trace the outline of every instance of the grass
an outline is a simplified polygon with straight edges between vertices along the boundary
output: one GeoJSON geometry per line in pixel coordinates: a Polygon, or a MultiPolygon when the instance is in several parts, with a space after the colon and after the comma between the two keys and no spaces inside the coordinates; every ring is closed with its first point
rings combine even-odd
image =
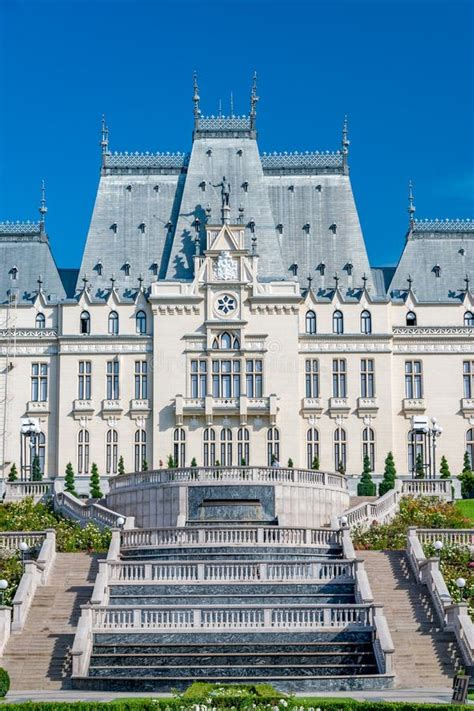
{"type": "Polygon", "coordinates": [[[468,519],[474,524],[474,499],[463,499],[455,502],[455,507],[464,517],[468,519]]]}

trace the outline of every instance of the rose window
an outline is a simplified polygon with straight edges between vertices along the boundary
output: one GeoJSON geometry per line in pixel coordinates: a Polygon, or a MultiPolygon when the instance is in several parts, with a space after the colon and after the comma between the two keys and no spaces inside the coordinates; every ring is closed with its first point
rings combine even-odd
{"type": "Polygon", "coordinates": [[[216,303],[216,307],[217,311],[224,315],[227,315],[235,311],[237,305],[235,297],[228,294],[225,294],[217,298],[216,303]]]}

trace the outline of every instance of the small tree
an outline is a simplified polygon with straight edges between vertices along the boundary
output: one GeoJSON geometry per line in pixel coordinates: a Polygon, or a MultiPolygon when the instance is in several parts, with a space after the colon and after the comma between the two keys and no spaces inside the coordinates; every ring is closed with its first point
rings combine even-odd
{"type": "Polygon", "coordinates": [[[13,482],[18,480],[18,474],[17,470],[16,465],[17,464],[13,463],[9,471],[8,478],[8,482],[13,482]]]}
{"type": "Polygon", "coordinates": [[[418,453],[415,460],[415,477],[419,479],[421,479],[425,477],[425,472],[423,460],[423,456],[421,452],[418,452],[418,453]]]}
{"type": "Polygon", "coordinates": [[[440,469],[440,478],[447,479],[447,478],[451,478],[451,474],[447,460],[444,454],[441,458],[440,469]]]}
{"type": "Polygon", "coordinates": [[[148,463],[146,459],[143,459],[142,466],[142,471],[148,471],[148,463]]]}
{"type": "Polygon", "coordinates": [[[468,471],[464,471],[459,475],[459,479],[461,482],[461,494],[463,499],[474,498],[474,473],[469,470],[468,471]]]}
{"type": "Polygon", "coordinates": [[[216,458],[215,465],[216,467],[220,467],[220,461],[217,459],[216,458]]]}
{"type": "Polygon", "coordinates": [[[97,465],[94,462],[91,469],[90,486],[90,497],[94,499],[101,499],[103,496],[100,486],[100,478],[97,465]]]}
{"type": "Polygon", "coordinates": [[[312,463],[312,469],[315,470],[319,470],[320,466],[319,458],[316,454],[316,456],[314,456],[312,463]]]}
{"type": "Polygon", "coordinates": [[[341,475],[345,475],[345,469],[344,464],[342,460],[339,461],[337,472],[338,471],[341,475]]]}
{"type": "Polygon", "coordinates": [[[463,473],[472,471],[471,470],[471,464],[470,457],[468,451],[465,451],[463,461],[463,467],[462,471],[463,473]]]}
{"type": "Polygon", "coordinates": [[[175,461],[173,455],[169,454],[167,460],[167,467],[170,468],[175,468],[175,461]]]}
{"type": "Polygon", "coordinates": [[[244,457],[242,457],[241,460],[241,466],[246,466],[246,461],[244,457]]]}
{"type": "Polygon", "coordinates": [[[77,496],[77,492],[75,489],[75,477],[73,467],[71,461],[66,465],[65,474],[65,491],[73,495],[73,496],[77,496]]]}
{"type": "Polygon", "coordinates": [[[31,467],[31,480],[34,481],[41,481],[43,477],[43,475],[41,469],[39,457],[36,455],[33,459],[31,467]]]}
{"type": "Polygon", "coordinates": [[[293,468],[294,466],[294,464],[292,458],[289,458],[288,461],[288,468],[293,468]]]}
{"type": "Polygon", "coordinates": [[[121,475],[125,474],[125,469],[123,456],[120,456],[118,462],[118,474],[121,475]]]}
{"type": "Polygon", "coordinates": [[[365,454],[363,461],[363,470],[360,481],[357,488],[357,492],[358,496],[376,496],[376,486],[372,479],[371,474],[371,466],[369,457],[365,454]]]}
{"type": "Polygon", "coordinates": [[[191,467],[197,467],[197,462],[195,457],[193,457],[190,464],[191,467]]]}
{"type": "Polygon", "coordinates": [[[391,451],[387,455],[385,462],[383,479],[379,486],[379,496],[382,496],[395,486],[396,470],[393,455],[391,451]]]}

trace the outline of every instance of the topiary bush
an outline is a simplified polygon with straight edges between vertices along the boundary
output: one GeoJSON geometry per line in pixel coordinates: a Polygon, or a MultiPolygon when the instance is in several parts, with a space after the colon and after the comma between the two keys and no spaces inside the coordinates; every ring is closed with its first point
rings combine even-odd
{"type": "Polygon", "coordinates": [[[394,488],[395,484],[396,475],[396,471],[394,459],[392,452],[390,451],[387,455],[385,462],[383,479],[379,485],[379,496],[384,495],[388,491],[394,488]]]}
{"type": "Polygon", "coordinates": [[[10,686],[10,678],[8,673],[5,669],[0,667],[0,697],[4,697],[8,693],[10,686]]]}
{"type": "Polygon", "coordinates": [[[363,462],[363,470],[360,482],[358,483],[357,490],[357,496],[376,496],[376,486],[372,479],[371,474],[371,468],[369,456],[365,454],[363,462]]]}

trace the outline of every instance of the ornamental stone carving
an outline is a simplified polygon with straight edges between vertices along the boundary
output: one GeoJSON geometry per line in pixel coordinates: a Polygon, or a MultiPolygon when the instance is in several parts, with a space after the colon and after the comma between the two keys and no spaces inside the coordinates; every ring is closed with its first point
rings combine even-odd
{"type": "Polygon", "coordinates": [[[237,280],[238,276],[238,267],[237,263],[230,255],[229,251],[222,251],[213,266],[213,271],[215,279],[222,281],[226,281],[237,280]]]}

